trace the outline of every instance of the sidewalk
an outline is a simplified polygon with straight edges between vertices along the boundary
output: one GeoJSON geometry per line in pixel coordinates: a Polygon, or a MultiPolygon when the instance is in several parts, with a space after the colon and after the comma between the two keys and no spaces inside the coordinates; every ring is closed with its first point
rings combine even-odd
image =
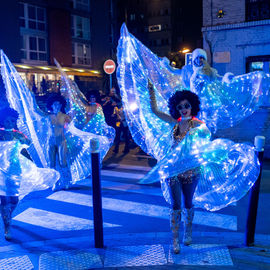
{"type": "Polygon", "coordinates": [[[171,235],[169,232],[159,233],[131,234],[105,235],[104,239],[105,249],[95,249],[92,244],[94,240],[92,236],[64,239],[59,239],[44,241],[29,242],[22,245],[12,245],[0,248],[0,269],[66,269],[70,270],[85,269],[132,269],[136,270],[143,269],[178,269],[183,266],[187,269],[243,269],[247,270],[256,269],[270,269],[270,236],[262,235],[256,235],[256,246],[252,247],[245,247],[243,244],[244,235],[239,233],[199,233],[193,232],[193,243],[190,247],[181,246],[181,253],[176,255],[171,252],[170,239],[171,235]]]}
{"type": "MultiPolygon", "coordinates": [[[[120,231],[124,233],[114,233],[116,229],[104,227],[104,249],[95,249],[94,244],[94,235],[93,230],[85,230],[78,234],[71,231],[68,237],[60,232],[51,239],[42,238],[38,232],[32,231],[35,241],[13,241],[9,243],[1,239],[0,252],[0,270],[13,269],[31,269],[52,270],[57,269],[61,270],[94,269],[127,269],[141,270],[146,269],[241,269],[247,270],[256,269],[270,269],[270,239],[269,212],[267,206],[270,202],[270,166],[266,161],[261,190],[261,197],[266,198],[258,213],[259,217],[257,221],[257,231],[267,231],[267,225],[269,234],[255,233],[255,247],[245,247],[244,242],[245,236],[243,230],[232,231],[224,229],[220,229],[216,231],[210,231],[209,227],[201,225],[199,230],[197,224],[193,229],[193,243],[190,247],[181,246],[181,253],[176,255],[171,252],[171,235],[169,231],[146,230],[140,233],[120,231]]],[[[145,173],[155,164],[155,160],[148,156],[138,153],[138,149],[132,149],[126,156],[120,152],[116,155],[110,150],[103,163],[103,169],[110,169],[108,175],[113,174],[119,165],[124,173],[130,171],[124,165],[138,166],[138,172],[145,173]]],[[[134,181],[126,184],[138,189],[142,187],[134,181]]],[[[120,191],[114,188],[113,193],[114,199],[119,197],[120,191]]],[[[138,214],[136,222],[145,222],[138,214]]],[[[70,208],[76,210],[69,199],[70,208]]],[[[114,218],[124,214],[116,212],[114,218]]],[[[22,225],[19,229],[15,224],[16,230],[23,230],[22,225]]],[[[104,198],[108,194],[109,190],[105,190],[104,198]]],[[[121,186],[124,182],[114,182],[121,186]]],[[[59,202],[53,201],[53,207],[59,202]]],[[[130,200],[130,194],[125,196],[130,200]]],[[[113,223],[119,222],[113,219],[113,223]]],[[[236,211],[242,210],[238,207],[236,211]]],[[[138,199],[133,202],[138,203],[138,199]]],[[[148,227],[150,223],[144,225],[148,227]]]]}

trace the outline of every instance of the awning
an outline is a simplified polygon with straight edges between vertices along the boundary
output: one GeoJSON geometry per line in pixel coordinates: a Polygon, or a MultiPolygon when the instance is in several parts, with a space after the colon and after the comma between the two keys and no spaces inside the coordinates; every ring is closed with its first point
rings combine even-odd
{"type": "MultiPolygon", "coordinates": [[[[59,74],[59,72],[56,66],[39,66],[35,65],[35,66],[28,64],[14,64],[18,72],[40,73],[51,74],[59,74]]],[[[68,74],[67,75],[81,76],[94,77],[101,77],[101,75],[100,71],[96,70],[82,68],[66,67],[62,67],[63,71],[64,71],[68,74]]]]}

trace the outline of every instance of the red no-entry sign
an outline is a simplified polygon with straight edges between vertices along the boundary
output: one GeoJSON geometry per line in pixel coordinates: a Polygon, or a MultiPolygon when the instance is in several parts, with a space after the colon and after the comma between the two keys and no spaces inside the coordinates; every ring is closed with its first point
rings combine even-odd
{"type": "Polygon", "coordinates": [[[106,74],[110,74],[114,73],[116,66],[115,62],[113,60],[109,59],[105,61],[103,67],[104,70],[106,74]]]}

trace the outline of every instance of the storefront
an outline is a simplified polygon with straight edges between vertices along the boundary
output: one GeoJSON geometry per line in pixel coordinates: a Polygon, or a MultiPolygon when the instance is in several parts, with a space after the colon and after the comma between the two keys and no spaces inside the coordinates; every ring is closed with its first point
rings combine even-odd
{"type": "MultiPolygon", "coordinates": [[[[56,66],[34,66],[26,64],[14,64],[14,65],[22,78],[26,83],[29,89],[33,91],[37,95],[45,95],[46,93],[57,92],[59,91],[61,76],[56,66]]],[[[84,87],[87,87],[87,82],[91,83],[95,82],[99,82],[101,78],[101,74],[99,70],[81,69],[67,67],[63,67],[63,71],[73,80],[80,82],[86,82],[84,87]]]]}

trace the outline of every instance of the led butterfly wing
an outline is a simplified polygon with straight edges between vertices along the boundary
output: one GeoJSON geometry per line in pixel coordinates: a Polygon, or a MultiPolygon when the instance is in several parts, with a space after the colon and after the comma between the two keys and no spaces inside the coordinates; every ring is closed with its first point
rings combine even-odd
{"type": "Polygon", "coordinates": [[[12,108],[16,110],[19,114],[19,118],[17,122],[18,127],[20,131],[26,135],[32,142],[28,150],[31,157],[38,167],[49,167],[49,157],[48,153],[49,145],[49,138],[52,134],[51,123],[48,117],[39,109],[37,104],[33,95],[27,87],[15,68],[1,49],[1,72],[3,80],[5,85],[6,91],[6,95],[9,103],[12,108]]]}
{"type": "Polygon", "coordinates": [[[201,101],[201,111],[199,118],[204,121],[211,130],[215,132],[219,129],[223,129],[234,126],[253,113],[264,103],[269,104],[269,95],[270,75],[262,72],[255,72],[237,76],[229,83],[223,82],[220,77],[210,77],[199,72],[194,73],[192,65],[187,65],[180,69],[176,69],[170,66],[169,60],[165,57],[161,59],[151,52],[151,51],[132,35],[128,31],[124,24],[121,30],[121,35],[130,38],[130,43],[134,48],[137,53],[136,57],[140,60],[141,65],[140,67],[153,84],[159,93],[167,100],[174,92],[184,89],[189,89],[193,92],[197,93],[201,101]]]}
{"type": "Polygon", "coordinates": [[[27,158],[20,154],[22,149],[27,146],[22,144],[18,141],[0,141],[0,188],[2,192],[7,195],[14,196],[18,195],[21,199],[30,192],[39,190],[43,190],[53,186],[60,176],[58,172],[52,169],[46,168],[41,168],[37,167],[34,163],[27,158]]]}
{"type": "Polygon", "coordinates": [[[201,119],[208,124],[206,125],[214,131],[234,126],[253,113],[264,103],[267,98],[270,84],[269,75],[262,72],[254,72],[234,77],[231,82],[227,83],[221,81],[217,79],[211,80],[205,75],[196,75],[191,78],[191,90],[199,95],[201,103],[201,109],[200,119],[201,119]]]}
{"type": "MultiPolygon", "coordinates": [[[[108,138],[108,144],[105,146],[103,142],[104,138],[100,137],[101,141],[100,144],[104,145],[102,152],[104,152],[104,155],[102,155],[102,160],[105,155],[113,143],[115,135],[115,131],[113,127],[107,125],[101,106],[97,104],[97,110],[95,115],[86,123],[87,117],[87,107],[89,106],[86,98],[80,90],[75,82],[68,78],[67,74],[63,70],[55,58],[54,60],[61,74],[61,87],[60,89],[63,96],[68,100],[69,104],[69,113],[73,120],[75,127],[85,132],[88,132],[97,135],[104,136],[108,138]]],[[[90,133],[89,136],[93,136],[90,133]]]]}
{"type": "MultiPolygon", "coordinates": [[[[129,34],[125,25],[123,25],[121,29],[121,36],[118,44],[117,53],[118,64],[117,77],[127,122],[133,138],[136,143],[147,153],[152,155],[158,160],[164,156],[171,147],[172,139],[171,135],[172,127],[171,125],[159,119],[152,111],[150,107],[150,99],[147,87],[148,82],[148,78],[155,81],[159,80],[164,81],[164,77],[160,77],[158,73],[154,73],[154,65],[158,62],[157,57],[153,54],[137,40],[133,36],[129,34]],[[152,67],[153,69],[153,74],[149,72],[152,67]]],[[[168,113],[167,103],[160,93],[156,90],[157,105],[160,110],[168,113]]]]}
{"type": "Polygon", "coordinates": [[[76,83],[70,79],[69,79],[67,75],[64,71],[61,66],[57,61],[55,58],[54,61],[61,75],[61,85],[60,89],[61,93],[66,99],[68,102],[69,107],[67,112],[72,118],[75,122],[77,127],[82,128],[86,119],[86,113],[87,99],[79,89],[76,83]]]}
{"type": "MultiPolygon", "coordinates": [[[[172,68],[169,63],[169,61],[166,57],[162,58],[159,57],[150,50],[142,43],[131,34],[129,33],[127,28],[124,23],[121,28],[121,39],[130,39],[129,46],[133,47],[136,52],[136,57],[141,65],[140,67],[148,78],[149,78],[158,91],[166,100],[176,91],[182,90],[184,88],[181,74],[181,70],[172,68]]],[[[131,58],[134,54],[129,54],[131,58]]],[[[122,49],[127,49],[126,47],[122,49]]]]}
{"type": "Polygon", "coordinates": [[[76,183],[78,181],[82,180],[91,175],[91,152],[92,150],[90,144],[91,140],[98,141],[98,147],[100,155],[100,163],[106,154],[109,148],[110,144],[109,139],[105,136],[98,135],[88,132],[83,131],[75,127],[73,120],[67,128],[65,134],[67,143],[68,153],[68,162],[70,167],[70,171],[72,176],[72,183],[76,183]]]}
{"type": "Polygon", "coordinates": [[[197,174],[198,181],[193,200],[194,207],[204,208],[210,211],[215,211],[225,207],[230,204],[242,198],[257,180],[260,170],[258,159],[252,147],[246,144],[236,144],[230,140],[222,139],[218,139],[210,141],[211,134],[205,125],[201,125],[200,127],[192,129],[178,145],[174,148],[161,160],[157,164],[154,169],[141,180],[141,183],[152,183],[160,180],[163,194],[167,202],[171,204],[171,199],[168,184],[168,178],[177,176],[190,170],[197,174]]]}
{"type": "Polygon", "coordinates": [[[115,129],[107,124],[105,120],[105,117],[101,106],[98,103],[97,111],[95,115],[89,120],[82,130],[86,132],[90,132],[96,135],[104,136],[107,137],[108,141],[107,149],[106,153],[112,145],[114,141],[115,135],[115,129]]]}

